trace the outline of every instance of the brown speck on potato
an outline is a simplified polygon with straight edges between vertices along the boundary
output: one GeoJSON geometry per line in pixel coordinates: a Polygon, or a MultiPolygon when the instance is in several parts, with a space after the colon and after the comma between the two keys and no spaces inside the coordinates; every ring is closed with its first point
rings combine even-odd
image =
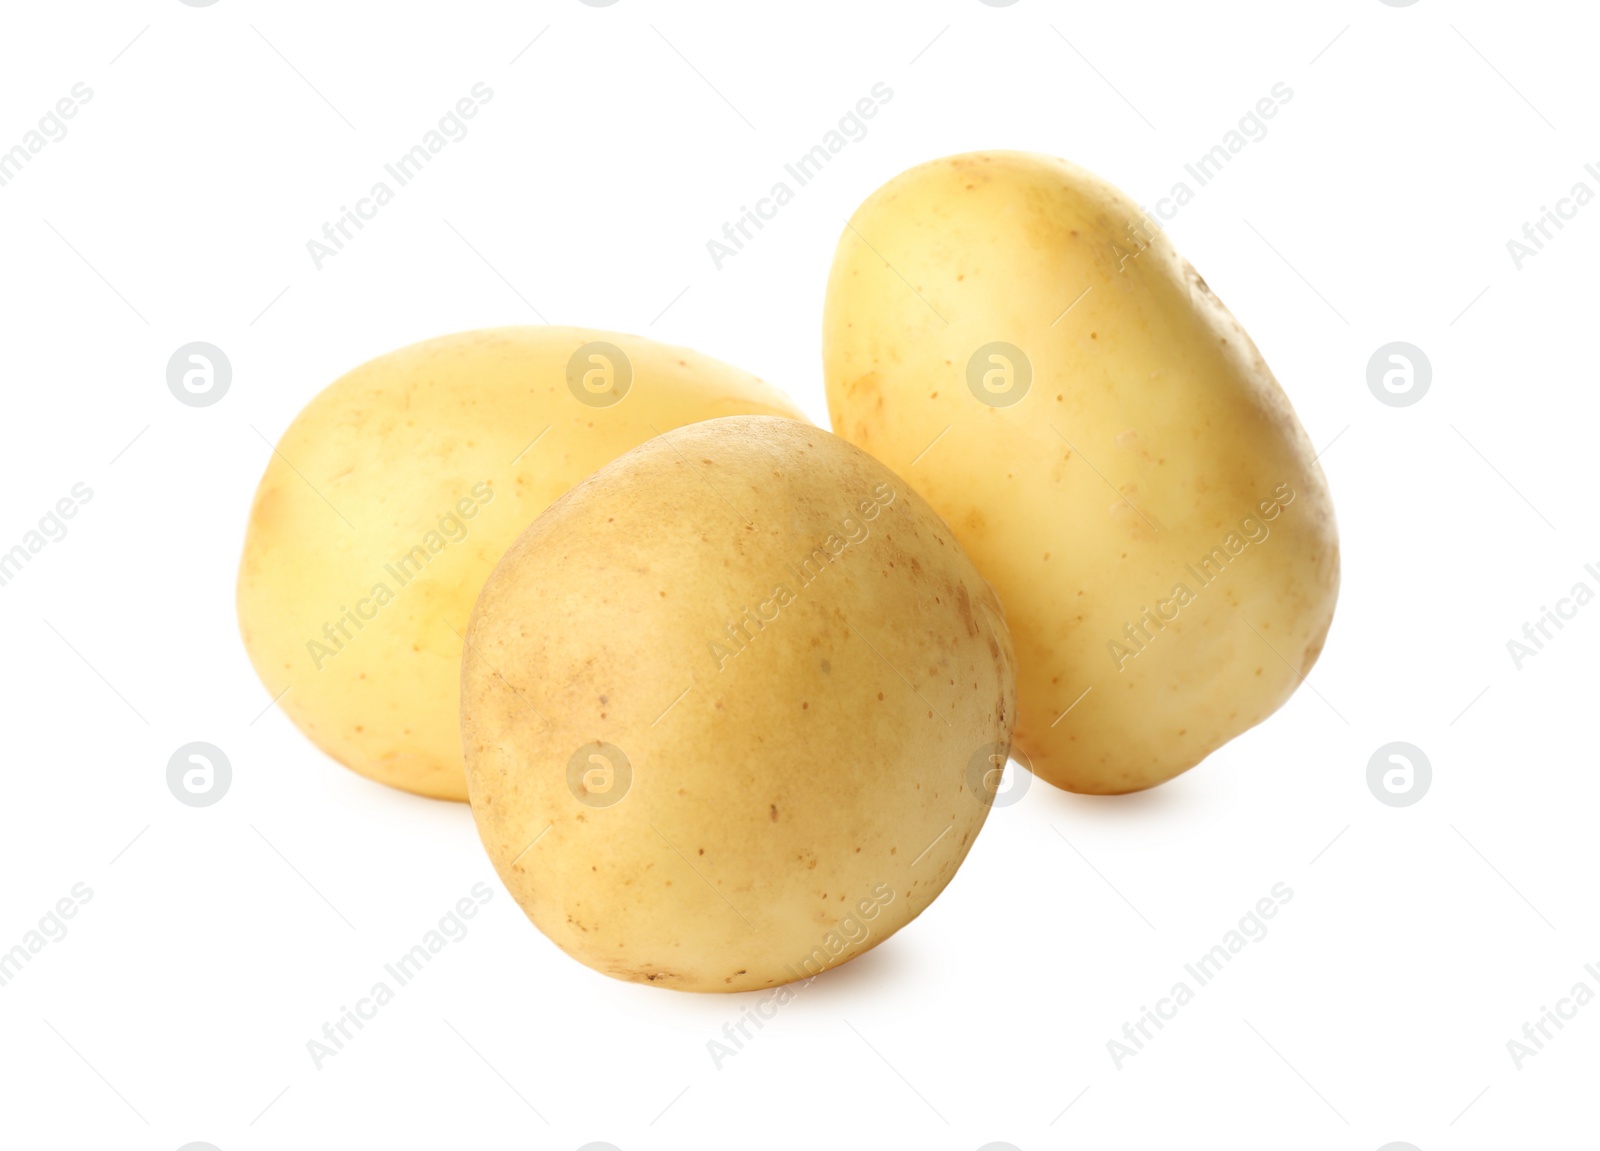
{"type": "Polygon", "coordinates": [[[769,806],[770,821],[774,822],[778,822],[778,810],[775,804],[769,806]]]}

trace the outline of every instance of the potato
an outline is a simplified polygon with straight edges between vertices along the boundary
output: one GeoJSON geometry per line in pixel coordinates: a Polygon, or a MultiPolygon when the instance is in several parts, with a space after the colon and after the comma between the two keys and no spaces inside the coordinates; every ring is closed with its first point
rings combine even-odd
{"type": "Polygon", "coordinates": [[[560,327],[522,327],[462,333],[407,347],[357,367],[317,396],[282,435],[254,499],[238,581],[238,612],[245,645],[263,683],[288,716],[325,752],[362,775],[426,796],[465,800],[458,713],[462,632],[481,586],[507,546],[557,497],[606,462],[661,431],[709,418],[746,412],[804,418],[781,393],[743,372],[693,352],[623,335],[560,327]]]}
{"type": "Polygon", "coordinates": [[[1004,764],[1014,706],[1010,642],[998,602],[942,522],[901,478],[830,433],[784,419],[734,416],[663,434],[609,464],[554,504],[515,543],[487,582],[472,616],[463,666],[462,729],[471,804],[484,844],[506,886],[540,930],[577,960],[616,978],[687,990],[728,992],[769,988],[818,973],[874,947],[921,912],[947,884],[977,835],[993,797],[994,761],[1004,764]]]}
{"type": "Polygon", "coordinates": [[[957,156],[913,168],[878,190],[857,210],[838,246],[824,306],[824,364],[833,427],[907,478],[943,516],[1002,598],[1017,643],[1019,706],[1015,743],[1047,781],[1081,793],[1123,793],[1150,787],[1178,775],[1279,708],[1311,668],[1330,626],[1339,580],[1339,554],[1332,503],[1311,445],[1257,348],[1204,282],[1129,198],[1085,171],[1058,159],[997,151],[957,156]]]}

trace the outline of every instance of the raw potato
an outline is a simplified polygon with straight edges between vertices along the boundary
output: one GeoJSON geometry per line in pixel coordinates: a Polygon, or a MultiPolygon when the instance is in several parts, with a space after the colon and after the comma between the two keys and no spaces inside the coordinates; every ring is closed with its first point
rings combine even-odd
{"type": "Polygon", "coordinates": [[[1003,765],[1014,706],[1011,645],[998,602],[938,517],[897,475],[830,433],[791,421],[753,417],[716,420],[666,434],[617,459],[557,502],[521,536],[489,579],[472,617],[463,669],[462,731],[472,805],[481,836],[503,881],[537,927],[579,961],[616,978],[687,990],[727,992],[768,988],[820,972],[873,947],[919,914],[943,889],[968,851],[993,801],[992,753],[1003,765]]]}
{"type": "Polygon", "coordinates": [[[1196,273],[1128,198],[1082,169],[1042,155],[997,152],[955,156],[911,169],[877,191],[856,212],[838,247],[824,309],[824,363],[833,427],[908,478],[942,515],[1002,597],[1017,645],[1019,714],[1014,740],[1039,776],[1074,792],[1119,793],[1151,787],[1177,775],[1278,709],[1315,662],[1328,631],[1340,579],[1334,511],[1311,445],[1255,345],[1196,273]]]}
{"type": "Polygon", "coordinates": [[[561,327],[524,327],[461,333],[407,347],[355,368],[316,397],[288,428],[269,463],[253,504],[238,582],[238,610],[244,641],[260,679],[285,712],[323,751],[364,776],[429,797],[466,799],[458,719],[461,638],[478,591],[507,546],[555,499],[600,466],[661,431],[720,416],[754,412],[804,419],[787,398],[758,379],[697,353],[624,335],[561,327]]]}

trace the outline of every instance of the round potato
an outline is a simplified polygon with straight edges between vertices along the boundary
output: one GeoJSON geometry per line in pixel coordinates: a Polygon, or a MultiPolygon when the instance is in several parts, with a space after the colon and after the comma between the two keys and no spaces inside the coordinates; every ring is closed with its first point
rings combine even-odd
{"type": "Polygon", "coordinates": [[[522,327],[462,333],[410,346],[364,364],[333,383],[299,414],[274,450],[252,506],[238,582],[238,612],[245,645],[261,680],[288,716],[325,752],[362,775],[424,796],[466,799],[458,726],[461,637],[479,589],[507,546],[555,499],[603,464],[662,431],[714,417],[747,413],[803,418],[785,396],[752,376],[700,354],[624,335],[561,327],[522,327]]]}
{"type": "Polygon", "coordinates": [[[824,365],[834,429],[909,478],[947,521],[1004,601],[1017,641],[1019,709],[1015,740],[1037,774],[1060,787],[1088,793],[1127,793],[1169,780],[1278,709],[1311,669],[1330,627],[1339,581],[1339,549],[1332,505],[1321,469],[1288,400],[1250,338],[1153,221],[1113,187],[1060,159],[996,151],[951,157],[906,171],[873,194],[856,212],[837,249],[824,310],[824,365]]]}
{"type": "Polygon", "coordinates": [[[616,978],[687,990],[729,992],[767,988],[815,975],[878,944],[921,912],[948,883],[982,826],[1008,746],[1014,702],[1010,641],[998,602],[942,521],[912,489],[877,461],[829,433],[790,420],[735,416],[665,433],[607,465],[552,506],[514,544],[488,581],[473,613],[463,667],[462,730],[470,795],[480,834],[503,881],[537,927],[577,960],[616,978]]]}

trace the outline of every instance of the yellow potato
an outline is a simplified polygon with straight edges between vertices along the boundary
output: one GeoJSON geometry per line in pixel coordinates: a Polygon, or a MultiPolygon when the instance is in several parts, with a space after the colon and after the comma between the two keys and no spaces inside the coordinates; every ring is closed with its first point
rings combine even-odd
{"type": "Polygon", "coordinates": [[[1062,160],[997,151],[951,157],[914,168],[881,187],[857,211],[838,246],[824,309],[824,364],[833,427],[907,478],[943,516],[1002,598],[1017,644],[1019,712],[1014,742],[1042,778],[1075,792],[1118,793],[1147,788],[1177,775],[1275,711],[1290,695],[1322,650],[1338,591],[1339,555],[1333,510],[1321,469],[1287,399],[1249,337],[1165,237],[1118,190],[1062,160]]]}
{"type": "Polygon", "coordinates": [[[670,432],[617,459],[554,504],[514,544],[488,581],[472,617],[463,667],[462,728],[471,801],[481,837],[503,881],[537,927],[577,960],[616,978],[687,990],[727,992],[769,988],[818,973],[873,947],[919,914],[943,889],[970,848],[993,800],[995,761],[1004,764],[1014,706],[1010,642],[998,602],[941,521],[897,475],[831,434],[790,420],[737,416],[670,432]]]}
{"type": "Polygon", "coordinates": [[[270,460],[252,508],[238,581],[238,610],[245,646],[264,685],[289,717],[326,753],[364,776],[425,796],[466,799],[458,726],[461,636],[482,583],[511,541],[555,499],[603,464],[661,431],[715,417],[749,412],[803,418],[786,397],[760,380],[700,354],[624,335],[561,327],[524,327],[461,333],[407,347],[360,366],[328,387],[292,422],[270,460]]]}

